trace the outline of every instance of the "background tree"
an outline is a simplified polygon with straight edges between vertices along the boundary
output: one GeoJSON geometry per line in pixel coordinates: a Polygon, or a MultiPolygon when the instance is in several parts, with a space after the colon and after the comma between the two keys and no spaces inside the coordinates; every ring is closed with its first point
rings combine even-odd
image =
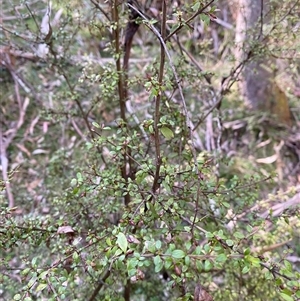
{"type": "MultiPolygon", "coordinates": [[[[237,63],[240,63],[246,60],[247,62],[241,72],[241,77],[240,88],[246,102],[250,106],[255,109],[261,109],[276,114],[281,122],[291,125],[292,117],[290,112],[288,100],[285,94],[281,89],[276,81],[276,76],[278,72],[277,59],[282,61],[282,57],[275,52],[279,51],[270,46],[272,39],[278,36],[283,37],[282,32],[283,22],[288,22],[291,28],[295,27],[291,18],[297,15],[298,2],[291,3],[287,3],[280,7],[277,2],[257,0],[255,1],[241,0],[235,2],[234,10],[237,10],[236,15],[236,39],[237,47],[236,51],[237,63]],[[276,18],[279,9],[283,11],[285,15],[280,19],[276,18]],[[273,31],[272,37],[269,33],[273,31]]],[[[296,53],[290,48],[289,58],[293,57],[296,53]]],[[[279,43],[278,46],[283,48],[283,43],[279,43]]]]}

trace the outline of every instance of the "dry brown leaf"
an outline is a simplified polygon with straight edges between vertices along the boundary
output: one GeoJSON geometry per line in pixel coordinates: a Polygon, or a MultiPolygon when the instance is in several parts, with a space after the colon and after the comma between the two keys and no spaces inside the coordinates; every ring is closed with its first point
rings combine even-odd
{"type": "Polygon", "coordinates": [[[211,295],[200,285],[202,284],[197,284],[195,288],[194,295],[194,301],[213,301],[213,299],[211,295]]]}
{"type": "Polygon", "coordinates": [[[43,122],[43,132],[45,135],[48,131],[48,128],[49,122],[43,122]]]}
{"type": "Polygon", "coordinates": [[[38,122],[40,117],[38,116],[36,116],[32,121],[29,128],[29,132],[32,136],[33,135],[35,126],[38,122]]]}
{"type": "Polygon", "coordinates": [[[48,154],[49,152],[49,151],[41,149],[35,149],[32,153],[32,155],[44,154],[48,154]]]}
{"type": "Polygon", "coordinates": [[[31,192],[39,185],[42,180],[41,179],[37,179],[33,181],[28,184],[27,189],[30,193],[31,192]]]}
{"type": "Polygon", "coordinates": [[[277,159],[278,155],[277,157],[277,154],[275,154],[273,155],[268,157],[256,159],[256,162],[259,163],[269,164],[274,163],[277,159]]]}
{"type": "Polygon", "coordinates": [[[132,235],[128,235],[127,238],[127,240],[129,243],[140,244],[140,242],[136,237],[132,235]]]}
{"type": "Polygon", "coordinates": [[[29,157],[31,157],[31,153],[30,152],[24,145],[18,143],[14,144],[24,153],[29,157]]]}
{"type": "Polygon", "coordinates": [[[71,226],[62,226],[58,228],[57,233],[60,234],[67,234],[74,233],[74,231],[71,226]]]}

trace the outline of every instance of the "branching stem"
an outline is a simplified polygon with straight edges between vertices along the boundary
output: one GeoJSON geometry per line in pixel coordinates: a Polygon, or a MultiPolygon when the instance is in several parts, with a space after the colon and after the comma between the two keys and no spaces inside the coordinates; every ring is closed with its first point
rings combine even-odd
{"type": "MultiPolygon", "coordinates": [[[[155,141],[156,163],[156,168],[154,180],[152,188],[153,194],[159,186],[159,180],[161,163],[162,159],[161,160],[160,145],[160,137],[158,124],[160,119],[160,108],[162,92],[161,89],[163,84],[163,80],[165,63],[165,47],[161,42],[160,57],[160,64],[158,78],[158,82],[159,90],[158,94],[155,98],[154,128],[155,136],[155,141]]],[[[162,4],[162,13],[161,32],[161,36],[163,40],[166,35],[166,0],[164,0],[162,4]]]]}

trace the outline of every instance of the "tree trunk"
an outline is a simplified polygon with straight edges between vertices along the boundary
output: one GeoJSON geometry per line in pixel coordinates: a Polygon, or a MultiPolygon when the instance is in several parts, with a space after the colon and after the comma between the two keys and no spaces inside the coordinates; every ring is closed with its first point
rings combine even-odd
{"type": "Polygon", "coordinates": [[[267,1],[261,0],[231,0],[231,7],[234,3],[234,10],[237,10],[234,15],[236,16],[236,56],[237,64],[246,60],[245,65],[240,75],[239,87],[246,104],[253,109],[266,111],[278,116],[279,121],[287,124],[291,124],[291,117],[287,97],[279,87],[275,81],[275,72],[276,60],[264,53],[265,44],[269,40],[264,36],[263,25],[267,22],[266,15],[270,11],[270,6],[267,1]],[[251,54],[248,61],[246,59],[250,51],[251,54]]]}

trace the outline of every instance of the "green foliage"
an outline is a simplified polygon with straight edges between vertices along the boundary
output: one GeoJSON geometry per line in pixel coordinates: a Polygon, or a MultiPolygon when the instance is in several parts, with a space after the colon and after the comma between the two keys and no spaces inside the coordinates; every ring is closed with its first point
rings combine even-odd
{"type": "MultiPolygon", "coordinates": [[[[275,147],[283,136],[266,129],[259,116],[253,117],[237,109],[235,115],[230,112],[232,103],[238,103],[235,97],[226,93],[230,86],[217,90],[225,71],[234,67],[230,59],[218,58],[225,67],[222,71],[212,67],[217,59],[212,56],[210,39],[206,37],[199,43],[191,33],[200,20],[204,31],[210,32],[210,21],[217,10],[212,4],[203,11],[204,1],[186,2],[181,10],[174,5],[163,12],[167,18],[166,24],[173,24],[169,34],[180,37],[159,43],[160,34],[155,34],[157,20],[143,20],[138,46],[133,45],[129,71],[121,66],[120,60],[124,55],[123,41],[128,23],[128,9],[123,5],[114,6],[116,2],[74,1],[54,2],[46,39],[42,34],[41,24],[46,15],[46,3],[27,2],[20,5],[16,24],[8,20],[4,24],[7,46],[26,52],[27,56],[13,54],[7,49],[6,55],[16,56],[14,64],[6,60],[6,72],[3,114],[3,131],[7,135],[15,128],[17,133],[9,147],[0,154],[4,157],[12,156],[9,179],[0,182],[1,193],[13,186],[14,206],[7,208],[6,194],[1,194],[0,231],[0,297],[6,300],[195,300],[195,287],[202,285],[215,300],[296,300],[300,298],[300,268],[291,260],[292,256],[299,258],[299,210],[292,206],[277,214],[273,206],[297,193],[293,190],[268,196],[267,192],[275,187],[273,162],[264,169],[256,159],[269,156],[273,147],[256,147],[268,138],[275,147]],[[32,54],[31,45],[45,45],[47,52],[45,56],[32,54]],[[26,98],[30,99],[27,110],[20,109],[26,98]],[[196,62],[206,57],[204,69],[196,62]],[[224,110],[217,108],[216,103],[222,101],[224,110]],[[195,21],[192,17],[196,12],[200,17],[195,21]]],[[[6,7],[7,16],[12,14],[12,8],[6,7]]]]}

